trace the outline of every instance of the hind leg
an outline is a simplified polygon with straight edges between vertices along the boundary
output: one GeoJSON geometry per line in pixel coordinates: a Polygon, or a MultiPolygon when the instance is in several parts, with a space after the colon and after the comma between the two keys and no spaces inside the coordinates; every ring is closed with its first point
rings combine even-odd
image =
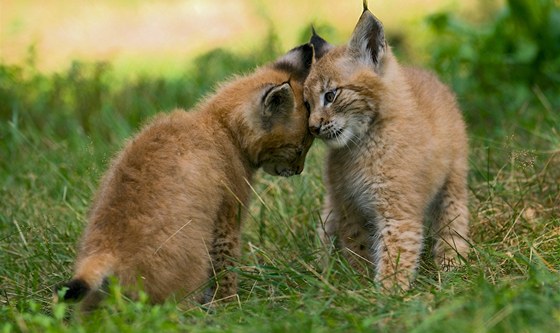
{"type": "Polygon", "coordinates": [[[233,300],[233,296],[237,294],[237,274],[230,269],[235,266],[235,261],[239,255],[239,245],[238,236],[235,234],[222,233],[215,239],[212,252],[212,262],[215,275],[214,294],[214,300],[224,300],[229,301],[233,300]]]}
{"type": "Polygon", "coordinates": [[[221,300],[226,301],[232,301],[237,293],[237,273],[231,270],[235,265],[240,255],[240,246],[239,244],[240,230],[238,211],[237,205],[233,205],[227,209],[224,209],[223,215],[219,217],[214,232],[214,239],[211,250],[213,285],[210,290],[206,292],[205,301],[208,302],[221,300]]]}
{"type": "Polygon", "coordinates": [[[433,213],[434,223],[432,227],[435,238],[435,242],[433,251],[436,263],[444,270],[452,269],[460,264],[460,258],[465,258],[470,250],[468,235],[468,231],[469,227],[468,223],[469,217],[467,203],[467,194],[466,171],[455,170],[450,175],[447,181],[444,185],[435,203],[433,213]]]}

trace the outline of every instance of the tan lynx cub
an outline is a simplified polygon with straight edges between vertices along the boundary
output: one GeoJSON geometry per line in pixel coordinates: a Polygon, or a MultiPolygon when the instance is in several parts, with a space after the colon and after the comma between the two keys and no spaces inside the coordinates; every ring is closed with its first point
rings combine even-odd
{"type": "Polygon", "coordinates": [[[88,225],[81,242],[73,279],[64,285],[64,300],[78,300],[85,297],[82,307],[85,311],[95,307],[101,298],[101,288],[108,276],[114,276],[133,296],[138,285],[142,286],[152,302],[160,302],[172,295],[182,297],[195,291],[206,283],[216,274],[217,282],[209,296],[221,299],[234,295],[237,287],[235,273],[228,270],[239,254],[240,221],[251,194],[250,183],[254,172],[260,167],[270,174],[285,176],[297,175],[303,170],[305,157],[313,139],[308,129],[308,114],[304,106],[302,86],[313,60],[313,48],[309,43],[292,50],[277,61],[245,77],[238,78],[224,85],[214,94],[190,112],[180,110],[156,118],[128,143],[114,161],[103,179],[88,216],[88,225]]]}
{"type": "Polygon", "coordinates": [[[423,222],[426,213],[430,213],[433,223],[431,227],[435,240],[434,254],[437,262],[446,269],[459,263],[458,258],[466,255],[468,250],[467,169],[467,140],[464,123],[453,93],[433,75],[423,70],[400,66],[386,43],[382,25],[367,8],[364,1],[364,10],[347,45],[333,48],[315,33],[311,41],[320,59],[315,63],[304,85],[305,104],[311,110],[309,122],[310,130],[328,145],[325,180],[328,191],[322,219],[324,225],[320,231],[325,242],[333,235],[352,264],[359,268],[361,263],[374,263],[377,281],[387,288],[408,288],[418,264],[424,239],[423,222]]]}

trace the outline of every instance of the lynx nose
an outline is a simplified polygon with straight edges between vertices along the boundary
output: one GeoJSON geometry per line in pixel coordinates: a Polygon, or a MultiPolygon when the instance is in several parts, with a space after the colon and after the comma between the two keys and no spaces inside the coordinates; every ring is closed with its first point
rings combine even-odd
{"type": "Polygon", "coordinates": [[[323,122],[323,121],[322,117],[317,123],[318,124],[312,124],[310,120],[309,127],[309,129],[312,135],[318,136],[320,133],[323,122]]]}
{"type": "Polygon", "coordinates": [[[316,136],[319,135],[321,127],[321,124],[317,125],[310,125],[309,128],[310,132],[314,135],[316,136]]]}
{"type": "Polygon", "coordinates": [[[310,115],[308,122],[308,127],[311,134],[315,136],[319,136],[324,120],[323,114],[320,113],[322,112],[315,112],[310,115]]]}

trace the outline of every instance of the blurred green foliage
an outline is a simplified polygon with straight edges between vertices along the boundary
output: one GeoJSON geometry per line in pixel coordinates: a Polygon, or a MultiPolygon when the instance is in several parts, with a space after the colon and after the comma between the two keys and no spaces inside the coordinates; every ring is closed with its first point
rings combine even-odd
{"type": "MultiPolygon", "coordinates": [[[[73,62],[66,72],[46,74],[37,71],[32,58],[25,67],[0,64],[0,121],[5,124],[10,121],[19,128],[33,128],[54,139],[68,139],[77,134],[84,134],[94,140],[100,139],[118,142],[130,134],[131,130],[157,112],[170,110],[177,107],[190,108],[219,82],[236,73],[244,73],[272,59],[280,53],[278,39],[274,33],[270,32],[265,44],[259,51],[248,55],[239,56],[222,49],[216,49],[195,59],[186,70],[182,68],[183,74],[173,78],[155,77],[143,75],[135,78],[117,78],[109,63],[93,63],[73,62]]],[[[1,136],[8,135],[3,130],[1,136]]]]}
{"type": "Polygon", "coordinates": [[[451,83],[460,99],[471,124],[486,123],[494,129],[498,124],[502,126],[513,119],[528,125],[543,120],[550,125],[558,124],[559,118],[552,113],[558,113],[560,106],[560,9],[556,0],[508,0],[492,20],[481,26],[468,23],[447,12],[432,15],[426,20],[434,33],[432,48],[431,66],[447,81],[451,83]],[[545,117],[534,109],[535,104],[546,109],[550,117],[545,117]]]}

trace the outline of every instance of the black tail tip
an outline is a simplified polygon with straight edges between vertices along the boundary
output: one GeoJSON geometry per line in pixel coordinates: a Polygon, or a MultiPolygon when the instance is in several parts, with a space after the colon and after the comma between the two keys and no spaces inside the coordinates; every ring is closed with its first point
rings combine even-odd
{"type": "Polygon", "coordinates": [[[79,279],[75,279],[68,282],[58,285],[55,289],[55,300],[68,301],[72,301],[77,302],[84,298],[90,290],[89,285],[83,280],[79,279]]]}

